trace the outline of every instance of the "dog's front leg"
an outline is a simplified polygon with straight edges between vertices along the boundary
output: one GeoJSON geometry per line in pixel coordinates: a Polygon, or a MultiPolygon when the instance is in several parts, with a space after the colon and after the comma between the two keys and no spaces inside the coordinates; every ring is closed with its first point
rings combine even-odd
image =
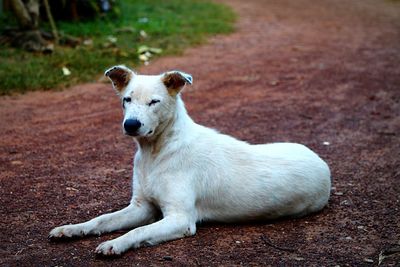
{"type": "Polygon", "coordinates": [[[101,243],[96,249],[96,253],[104,255],[118,255],[126,251],[131,248],[138,248],[145,245],[154,245],[165,241],[177,239],[186,236],[194,235],[196,231],[196,226],[195,221],[191,216],[184,214],[172,214],[165,217],[161,220],[152,224],[137,228],[118,238],[101,243]]]}
{"type": "Polygon", "coordinates": [[[54,228],[49,235],[50,239],[77,237],[88,235],[97,235],[122,229],[137,227],[154,221],[155,213],[154,207],[149,203],[142,201],[143,202],[132,201],[132,203],[127,207],[121,210],[111,213],[102,215],[85,222],[77,224],[66,225],[54,228]]]}

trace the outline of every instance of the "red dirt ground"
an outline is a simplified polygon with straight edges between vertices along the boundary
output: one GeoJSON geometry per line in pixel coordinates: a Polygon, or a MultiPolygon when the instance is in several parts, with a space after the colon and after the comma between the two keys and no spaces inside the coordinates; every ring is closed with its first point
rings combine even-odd
{"type": "MultiPolygon", "coordinates": [[[[186,90],[184,96],[189,112],[196,121],[253,143],[284,141],[304,143],[321,155],[331,166],[333,181],[332,196],[328,206],[321,213],[299,219],[253,224],[215,224],[199,225],[196,236],[130,252],[117,259],[98,259],[92,251],[100,242],[116,237],[122,233],[58,243],[48,243],[47,236],[50,229],[61,224],[81,222],[102,213],[120,209],[129,203],[131,167],[134,145],[131,139],[122,135],[120,130],[121,110],[110,84],[85,84],[60,92],[38,92],[0,99],[0,213],[0,266],[107,266],[209,265],[282,266],[370,266],[377,265],[380,251],[399,245],[400,231],[400,2],[364,0],[227,1],[240,15],[236,33],[211,39],[208,45],[188,50],[183,56],[162,58],[139,70],[143,73],[158,73],[171,69],[182,69],[194,75],[194,85],[186,90]]],[[[384,260],[382,266],[400,266],[399,254],[384,260]]]]}

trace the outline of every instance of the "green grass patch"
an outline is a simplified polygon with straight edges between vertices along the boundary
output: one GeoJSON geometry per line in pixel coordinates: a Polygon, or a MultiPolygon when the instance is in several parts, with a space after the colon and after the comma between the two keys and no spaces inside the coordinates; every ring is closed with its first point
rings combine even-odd
{"type": "Polygon", "coordinates": [[[223,5],[206,1],[190,0],[127,0],[121,1],[117,10],[121,14],[117,17],[111,16],[91,21],[75,23],[58,22],[57,27],[60,32],[85,39],[91,39],[93,44],[83,45],[73,48],[58,46],[52,54],[47,55],[31,53],[9,47],[0,47],[0,94],[3,95],[34,90],[61,89],[78,83],[96,81],[107,67],[117,64],[123,64],[134,67],[144,63],[139,59],[138,48],[143,45],[162,49],[161,54],[154,54],[150,61],[156,56],[181,53],[186,47],[200,44],[204,42],[207,36],[212,35],[232,32],[236,14],[229,8],[223,5]],[[63,74],[62,67],[67,68],[72,73],[67,76],[63,74]],[[116,42],[109,42],[113,37],[116,42]],[[144,31],[148,37],[142,36],[144,31]]]}

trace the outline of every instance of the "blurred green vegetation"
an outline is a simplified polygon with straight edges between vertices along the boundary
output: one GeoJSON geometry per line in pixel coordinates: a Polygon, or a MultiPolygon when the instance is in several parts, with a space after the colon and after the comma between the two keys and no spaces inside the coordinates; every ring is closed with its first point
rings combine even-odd
{"type": "MultiPolygon", "coordinates": [[[[217,34],[233,32],[235,15],[231,9],[223,5],[206,1],[190,0],[126,0],[118,1],[119,5],[112,15],[97,19],[93,21],[75,22],[57,22],[59,32],[81,38],[86,41],[74,48],[65,46],[56,46],[53,53],[46,55],[39,53],[32,53],[5,46],[0,47],[0,94],[3,95],[34,90],[43,90],[64,88],[78,83],[96,81],[103,73],[106,68],[116,64],[124,64],[132,67],[136,67],[145,61],[142,56],[142,62],[139,58],[138,48],[146,50],[143,46],[161,48],[161,53],[148,52],[145,57],[150,56],[150,63],[155,56],[181,53],[184,48],[204,42],[207,36],[217,34]],[[119,15],[115,16],[116,11],[119,15]]],[[[12,23],[12,19],[1,17],[2,26],[12,23]]],[[[49,30],[48,25],[42,25],[45,29],[49,30]]]]}

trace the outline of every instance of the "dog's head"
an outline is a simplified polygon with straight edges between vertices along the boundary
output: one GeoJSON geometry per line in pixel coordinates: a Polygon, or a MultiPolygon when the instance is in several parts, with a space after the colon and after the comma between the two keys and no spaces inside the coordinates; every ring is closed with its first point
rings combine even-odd
{"type": "Polygon", "coordinates": [[[139,138],[142,137],[150,137],[157,133],[160,126],[171,120],[175,113],[176,100],[180,91],[187,83],[192,84],[192,79],[191,75],[178,71],[172,71],[164,73],[160,75],[139,75],[127,67],[121,66],[115,66],[107,70],[105,74],[112,82],[114,88],[121,99],[124,115],[122,126],[125,134],[139,138]]]}

